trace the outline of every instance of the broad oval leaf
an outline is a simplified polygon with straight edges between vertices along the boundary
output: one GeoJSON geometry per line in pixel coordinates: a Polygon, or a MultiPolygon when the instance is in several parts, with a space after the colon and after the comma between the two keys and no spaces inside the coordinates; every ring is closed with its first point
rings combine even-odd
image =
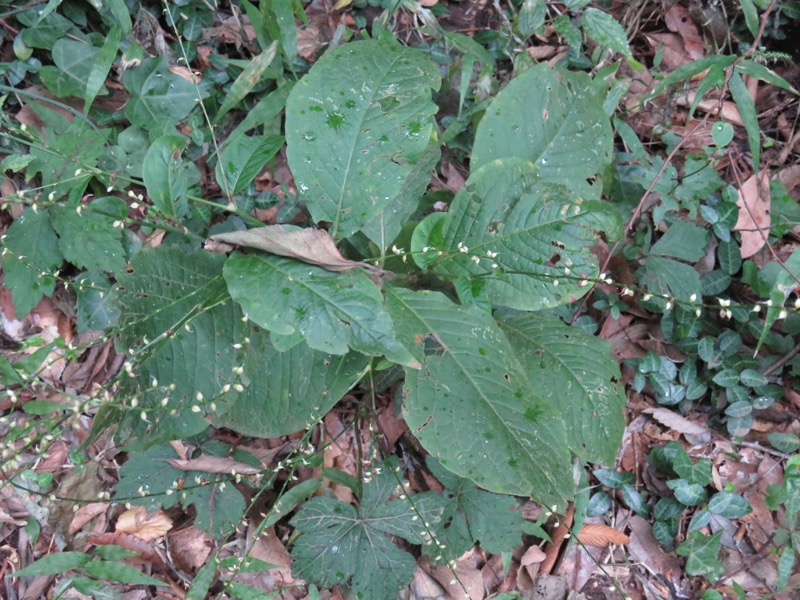
{"type": "Polygon", "coordinates": [[[167,135],[159,138],[154,141],[145,155],[143,163],[143,176],[145,185],[155,207],[164,215],[181,219],[187,216],[189,212],[189,206],[187,196],[191,187],[200,182],[200,174],[196,166],[190,161],[182,159],[181,155],[187,144],[186,138],[176,135],[167,135]]]}
{"type": "Polygon", "coordinates": [[[592,187],[585,181],[594,176],[612,160],[612,132],[609,119],[603,110],[603,97],[584,73],[570,72],[541,63],[513,79],[493,100],[477,129],[471,163],[473,173],[495,159],[506,157],[520,157],[534,162],[544,180],[565,185],[587,197],[592,197],[589,191],[592,187]]]}
{"type": "Polygon", "coordinates": [[[350,348],[371,356],[383,355],[390,360],[415,368],[419,366],[412,356],[398,341],[393,331],[392,320],[383,308],[380,290],[364,272],[354,270],[343,273],[334,273],[325,269],[293,260],[269,255],[245,255],[235,252],[225,263],[224,274],[231,295],[243,308],[249,318],[270,331],[284,336],[300,333],[309,345],[316,350],[342,355],[350,348]]]}
{"type": "Polygon", "coordinates": [[[437,69],[421,52],[392,43],[371,40],[346,44],[324,56],[293,89],[288,100],[286,120],[287,157],[299,191],[315,221],[329,221],[334,239],[344,238],[363,228],[404,192],[411,178],[418,177],[415,167],[427,148],[433,132],[433,118],[437,108],[431,99],[431,91],[439,89],[440,79],[437,69]]]}
{"type": "Polygon", "coordinates": [[[567,441],[571,450],[588,462],[613,465],[625,425],[624,408],[627,400],[619,383],[620,374],[618,365],[611,356],[610,344],[575,327],[569,327],[556,318],[527,314],[509,312],[498,315],[500,325],[532,381],[537,381],[537,394],[560,412],[566,425],[567,441]]]}
{"type": "Polygon", "coordinates": [[[398,335],[422,364],[422,370],[406,369],[404,415],[409,427],[425,448],[449,470],[491,491],[533,497],[542,504],[563,506],[573,493],[570,460],[562,421],[548,403],[538,397],[503,333],[490,314],[474,306],[464,307],[455,305],[442,294],[392,288],[387,291],[387,307],[393,318],[398,335]]]}
{"type": "Polygon", "coordinates": [[[430,232],[430,237],[414,236],[412,248],[415,259],[420,265],[451,276],[486,279],[486,294],[494,304],[522,310],[539,310],[574,301],[589,291],[588,280],[595,280],[599,274],[598,260],[590,250],[595,241],[597,232],[603,232],[608,240],[618,239],[622,231],[621,220],[615,208],[601,201],[583,201],[563,186],[540,181],[539,172],[528,160],[509,158],[494,161],[471,176],[467,187],[457,194],[445,219],[435,214],[427,218],[438,221],[431,226],[426,226],[427,219],[419,226],[430,232]]]}
{"type": "MultiPolygon", "coordinates": [[[[128,354],[133,348],[138,361],[123,384],[125,390],[137,394],[140,409],[154,408],[154,417],[160,420],[158,429],[166,437],[192,434],[207,427],[206,413],[210,413],[218,426],[225,426],[247,435],[277,437],[298,431],[325,414],[361,376],[369,360],[366,356],[350,352],[344,356],[333,356],[299,345],[284,353],[277,352],[262,329],[244,322],[242,310],[229,296],[222,276],[224,257],[204,252],[186,254],[174,247],[164,246],[139,252],[131,263],[132,272],[121,277],[116,303],[122,312],[123,333],[119,342],[128,354]],[[145,353],[139,349],[142,343],[152,346],[145,353]],[[196,405],[202,409],[201,414],[188,409],[196,405]]],[[[143,422],[136,411],[128,411],[131,427],[141,427],[143,422]]]]}

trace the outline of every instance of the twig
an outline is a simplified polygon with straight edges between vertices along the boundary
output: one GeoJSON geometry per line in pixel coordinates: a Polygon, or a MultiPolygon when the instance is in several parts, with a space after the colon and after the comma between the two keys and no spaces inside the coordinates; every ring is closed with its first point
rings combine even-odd
{"type": "Polygon", "coordinates": [[[780,368],[784,365],[800,352],[800,342],[788,352],[781,358],[767,368],[762,372],[764,375],[768,375],[780,368]]]}

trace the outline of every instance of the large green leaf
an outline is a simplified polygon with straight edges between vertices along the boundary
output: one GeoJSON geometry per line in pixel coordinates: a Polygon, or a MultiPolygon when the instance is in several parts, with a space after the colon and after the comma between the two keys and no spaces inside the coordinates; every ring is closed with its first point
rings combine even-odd
{"type": "Polygon", "coordinates": [[[284,336],[300,334],[313,349],[340,355],[345,354],[350,348],[371,356],[385,355],[388,359],[409,366],[419,366],[410,354],[396,339],[390,318],[383,308],[380,290],[363,270],[335,273],[316,266],[285,258],[269,255],[247,255],[235,253],[226,262],[224,272],[232,298],[239,302],[250,319],[269,330],[284,336]]]}
{"type": "Polygon", "coordinates": [[[509,158],[492,162],[470,176],[467,187],[457,194],[446,217],[435,214],[427,218],[433,220],[443,219],[442,224],[430,228],[424,220],[413,241],[414,258],[420,265],[451,276],[486,280],[485,292],[493,303],[523,310],[538,310],[570,302],[586,293],[589,288],[586,281],[595,279],[599,275],[598,260],[590,250],[599,231],[609,240],[617,239],[622,233],[621,221],[615,207],[600,201],[582,201],[563,186],[542,182],[535,167],[528,160],[509,158]]]}
{"type": "Polygon", "coordinates": [[[403,227],[417,210],[420,198],[427,188],[430,182],[430,174],[441,156],[441,152],[438,144],[432,142],[425,151],[409,174],[404,190],[398,195],[379,213],[368,223],[363,228],[363,233],[382,250],[386,249],[397,237],[403,227]]]}
{"type": "Polygon", "coordinates": [[[476,307],[457,306],[440,293],[419,292],[391,287],[387,293],[387,307],[393,318],[399,337],[422,364],[422,370],[406,369],[404,415],[409,427],[425,448],[450,471],[494,492],[530,496],[545,504],[563,506],[572,493],[572,478],[563,422],[547,402],[538,397],[538,392],[514,354],[514,350],[491,315],[476,307]]]}
{"type": "Polygon", "coordinates": [[[576,327],[569,327],[556,318],[508,311],[499,315],[499,323],[523,365],[529,378],[536,382],[538,395],[547,401],[561,414],[566,426],[567,441],[571,450],[588,462],[613,465],[625,425],[624,410],[626,399],[619,381],[620,375],[618,364],[612,359],[609,342],[588,334],[576,327]]]}
{"type": "Polygon", "coordinates": [[[187,144],[187,139],[177,135],[167,135],[159,138],[154,141],[145,155],[143,163],[143,175],[145,185],[155,207],[163,214],[172,217],[182,219],[188,216],[189,210],[188,195],[191,187],[199,183],[200,179],[199,171],[192,161],[182,159],[181,155],[187,144]]]}
{"type": "Polygon", "coordinates": [[[236,194],[248,186],[258,174],[267,162],[272,159],[284,144],[284,139],[280,136],[250,136],[242,135],[229,140],[222,152],[215,170],[216,180],[223,192],[231,194],[236,194]]]}
{"type": "Polygon", "coordinates": [[[132,124],[149,131],[167,132],[190,112],[200,99],[209,94],[201,85],[200,94],[194,84],[169,71],[166,55],[158,58],[149,58],[144,60],[136,67],[127,69],[123,76],[123,83],[131,95],[125,107],[125,114],[132,124]]]}
{"type": "Polygon", "coordinates": [[[387,503],[399,483],[398,461],[392,458],[381,465],[381,472],[364,485],[362,498],[358,509],[337,499],[328,497],[316,497],[307,502],[290,522],[301,534],[292,548],[292,570],[295,577],[327,587],[339,584],[350,585],[355,597],[365,600],[383,600],[395,597],[399,589],[409,583],[417,566],[414,557],[397,547],[386,534],[402,537],[412,543],[420,544],[426,541],[427,529],[438,521],[440,509],[426,512],[424,503],[413,503],[406,495],[387,503]]]}
{"type": "Polygon", "coordinates": [[[114,219],[97,211],[96,208],[109,203],[104,199],[98,199],[86,205],[71,207],[60,205],[53,206],[50,210],[53,226],[59,235],[59,246],[66,260],[79,268],[93,270],[101,270],[114,273],[123,270],[125,263],[125,253],[122,243],[122,230],[114,227],[114,219]]]}
{"type": "Polygon", "coordinates": [[[437,69],[421,52],[392,43],[372,40],[346,44],[324,56],[293,89],[288,100],[286,121],[287,157],[301,195],[315,221],[330,221],[332,237],[339,239],[349,236],[362,228],[404,193],[412,179],[419,176],[414,167],[423,155],[431,139],[435,106],[431,99],[431,90],[439,89],[440,79],[437,69]]]}
{"type": "Polygon", "coordinates": [[[323,417],[361,377],[370,359],[366,356],[352,352],[342,356],[336,356],[313,350],[307,344],[299,344],[284,352],[277,351],[268,341],[266,335],[251,337],[242,366],[248,385],[230,402],[226,412],[215,419],[215,425],[232,429],[244,435],[265,438],[273,438],[299,431],[323,417]]]}
{"type": "Polygon", "coordinates": [[[586,197],[593,197],[586,180],[598,174],[602,168],[611,162],[613,136],[608,116],[604,113],[602,105],[604,99],[589,77],[583,73],[554,69],[542,62],[512,80],[491,103],[477,129],[470,165],[473,172],[497,158],[520,157],[534,162],[543,180],[564,184],[586,197]]]}
{"type": "Polygon", "coordinates": [[[85,43],[66,38],[61,38],[53,44],[52,55],[55,66],[43,66],[39,72],[40,77],[49,90],[59,97],[73,96],[82,98],[85,96],[89,77],[100,53],[100,49],[85,43]]]}
{"type": "Polygon", "coordinates": [[[132,272],[121,276],[115,302],[122,315],[120,345],[128,354],[132,350],[133,376],[123,379],[123,393],[137,398],[138,409],[124,413],[125,422],[145,445],[194,433],[207,427],[206,415],[211,415],[218,426],[226,426],[245,434],[275,437],[295,432],[324,415],[360,377],[368,362],[367,357],[353,353],[342,356],[332,356],[300,345],[284,353],[277,352],[269,342],[267,333],[252,323],[245,322],[241,308],[229,296],[222,276],[224,256],[201,252],[185,253],[174,247],[164,246],[139,252],[131,263],[132,272]],[[140,410],[144,410],[147,421],[140,419],[140,410]],[[144,352],[140,349],[143,344],[151,344],[144,352]]]}
{"type": "Polygon", "coordinates": [[[3,241],[2,265],[5,278],[4,287],[11,290],[17,318],[21,319],[33,309],[43,296],[49,296],[54,292],[56,280],[53,274],[63,261],[58,245],[58,239],[52,226],[49,214],[41,209],[28,208],[8,229],[3,241]]]}

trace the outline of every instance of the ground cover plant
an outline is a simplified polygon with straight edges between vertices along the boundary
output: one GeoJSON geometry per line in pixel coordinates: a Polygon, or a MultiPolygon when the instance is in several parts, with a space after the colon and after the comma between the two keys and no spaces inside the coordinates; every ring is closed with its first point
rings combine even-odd
{"type": "Polygon", "coordinates": [[[333,7],[281,0],[214,6],[193,0],[161,5],[108,0],[88,11],[75,0],[7,7],[3,15],[3,153],[1,422],[6,586],[23,596],[119,597],[123,594],[256,598],[522,597],[537,582],[628,596],[786,594],[797,588],[798,439],[798,279],[795,73],[777,43],[798,12],[795,3],[741,1],[720,16],[673,2],[662,18],[645,18],[648,3],[526,1],[488,6],[454,2],[340,2],[333,7]],[[658,578],[633,565],[658,564],[658,578]]]}

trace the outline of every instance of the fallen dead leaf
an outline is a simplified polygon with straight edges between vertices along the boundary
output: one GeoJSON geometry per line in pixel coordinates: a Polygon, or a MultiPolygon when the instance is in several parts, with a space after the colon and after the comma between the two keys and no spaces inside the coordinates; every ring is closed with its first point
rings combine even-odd
{"type": "MultiPolygon", "coordinates": [[[[449,598],[457,598],[465,600],[483,600],[485,594],[481,572],[473,559],[473,551],[458,559],[455,564],[454,569],[446,565],[435,566],[427,565],[427,569],[445,590],[449,598]]],[[[419,561],[424,565],[426,561],[419,561]]]]}
{"type": "Polygon", "coordinates": [[[320,266],[330,271],[339,272],[349,271],[356,267],[374,268],[370,265],[348,260],[341,255],[332,237],[326,231],[312,228],[290,230],[281,225],[271,225],[248,230],[223,233],[211,236],[212,240],[224,242],[258,249],[281,256],[295,258],[304,262],[320,266]]]}
{"type": "Polygon", "coordinates": [[[133,535],[117,532],[111,532],[107,533],[97,534],[92,535],[87,538],[87,544],[99,546],[112,545],[117,545],[140,555],[140,559],[147,562],[159,564],[163,564],[162,559],[155,550],[151,543],[133,535]]]}
{"type": "Polygon", "coordinates": [[[68,531],[72,536],[79,531],[88,523],[93,519],[107,510],[111,503],[103,502],[95,502],[97,503],[92,503],[81,505],[75,513],[73,518],[69,526],[68,531]]]}
{"type": "Polygon", "coordinates": [[[625,545],[630,543],[630,537],[615,528],[602,524],[584,524],[576,538],[581,542],[588,545],[604,548],[611,544],[620,545],[625,545]]]}
{"type": "Polygon", "coordinates": [[[261,469],[249,465],[229,458],[203,454],[197,458],[191,459],[173,459],[165,461],[178,470],[183,470],[200,471],[208,473],[233,474],[250,475],[259,473],[261,469]]]}
{"type": "Polygon", "coordinates": [[[674,3],[664,15],[665,22],[670,31],[678,33],[682,39],[687,53],[691,60],[695,60],[701,58],[705,55],[704,40],[686,8],[680,4],[674,3]]]}
{"type": "Polygon", "coordinates": [[[116,531],[122,533],[133,535],[145,541],[151,541],[163,537],[171,529],[173,522],[166,514],[161,511],[151,513],[146,511],[143,507],[137,506],[123,512],[118,518],[116,525],[116,531]]]}
{"type": "Polygon", "coordinates": [[[527,550],[520,559],[520,564],[517,573],[517,587],[523,591],[528,591],[533,587],[533,583],[538,575],[539,571],[539,566],[546,558],[545,552],[539,547],[534,545],[527,550]]]}
{"type": "Polygon", "coordinates": [[[738,196],[737,205],[740,209],[737,223],[732,230],[741,232],[741,252],[742,258],[748,258],[754,255],[765,245],[771,222],[770,212],[771,202],[767,169],[763,169],[758,175],[754,174],[743,183],[738,196]]]}
{"type": "Polygon", "coordinates": [[[699,443],[707,443],[712,438],[709,430],[692,422],[671,410],[658,407],[651,407],[641,411],[650,415],[660,423],[673,430],[685,435],[701,436],[705,441],[695,440],[699,443]]]}
{"type": "Polygon", "coordinates": [[[171,532],[167,536],[170,543],[171,555],[179,568],[192,572],[196,572],[206,563],[214,548],[214,542],[211,537],[192,526],[171,532]]]}

